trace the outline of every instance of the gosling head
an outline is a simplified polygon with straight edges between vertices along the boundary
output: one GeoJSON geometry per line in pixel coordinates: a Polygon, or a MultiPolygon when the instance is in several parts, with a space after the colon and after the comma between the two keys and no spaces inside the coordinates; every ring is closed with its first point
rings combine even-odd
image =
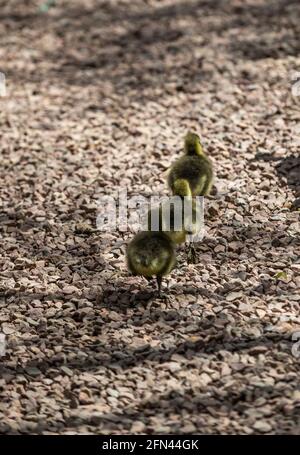
{"type": "Polygon", "coordinates": [[[185,137],[184,144],[184,149],[186,154],[189,155],[203,155],[204,153],[202,145],[200,141],[200,137],[196,134],[191,132],[188,132],[185,137]]]}

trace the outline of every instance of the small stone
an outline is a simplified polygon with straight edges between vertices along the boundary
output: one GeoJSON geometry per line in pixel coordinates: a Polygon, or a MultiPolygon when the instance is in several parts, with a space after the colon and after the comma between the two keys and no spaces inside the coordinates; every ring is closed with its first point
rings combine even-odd
{"type": "Polygon", "coordinates": [[[32,319],[28,317],[27,316],[26,323],[27,321],[30,325],[34,326],[38,326],[39,324],[39,322],[32,319]]]}
{"type": "Polygon", "coordinates": [[[38,376],[42,374],[40,370],[36,367],[27,367],[26,370],[27,374],[31,375],[32,376],[38,376]]]}
{"type": "Polygon", "coordinates": [[[261,433],[267,433],[271,431],[272,429],[271,425],[264,421],[256,421],[254,425],[253,424],[253,429],[259,431],[261,433]]]}
{"type": "Polygon", "coordinates": [[[194,424],[192,423],[187,423],[189,424],[184,425],[181,431],[182,433],[187,434],[195,433],[196,432],[196,428],[194,424]]]}
{"type": "Polygon", "coordinates": [[[231,370],[227,364],[226,364],[222,366],[221,372],[221,376],[227,376],[231,374],[231,370]]]}
{"type": "Polygon", "coordinates": [[[84,405],[86,404],[90,404],[94,402],[93,398],[86,392],[84,391],[80,391],[79,394],[78,398],[80,403],[84,405]]]}
{"type": "Polygon", "coordinates": [[[212,378],[206,373],[202,373],[199,378],[202,383],[206,386],[208,384],[212,381],[212,378]]]}
{"type": "Polygon", "coordinates": [[[156,433],[159,434],[166,434],[170,433],[171,428],[169,426],[165,426],[161,425],[156,428],[156,433]]]}
{"type": "Polygon", "coordinates": [[[300,390],[295,390],[297,391],[294,391],[292,396],[293,400],[298,401],[300,401],[300,390]]]}
{"type": "Polygon", "coordinates": [[[238,309],[240,310],[238,311],[245,312],[250,312],[252,310],[252,306],[248,304],[242,302],[241,304],[240,302],[238,309]]]}
{"type": "Polygon", "coordinates": [[[135,434],[136,433],[140,433],[144,431],[146,427],[144,423],[140,421],[134,421],[131,427],[131,433],[135,434]]]}
{"type": "Polygon", "coordinates": [[[69,368],[65,366],[62,366],[61,369],[67,376],[72,377],[73,375],[73,371],[69,368]]]}
{"type": "Polygon", "coordinates": [[[14,333],[15,331],[15,330],[14,326],[6,323],[3,323],[2,326],[2,332],[6,335],[10,335],[14,333]]]}
{"type": "Polygon", "coordinates": [[[120,394],[119,393],[116,389],[108,388],[107,391],[108,395],[112,396],[113,397],[118,398],[120,394]]]}
{"type": "Polygon", "coordinates": [[[225,246],[223,245],[217,245],[214,249],[215,252],[218,253],[225,252],[225,246]]]}
{"type": "Polygon", "coordinates": [[[76,293],[78,292],[78,288],[74,287],[76,286],[69,285],[67,285],[62,289],[63,293],[68,295],[71,294],[76,293]]]}
{"type": "Polygon", "coordinates": [[[259,317],[262,318],[266,315],[266,311],[261,309],[256,309],[256,312],[259,317]]]}
{"type": "Polygon", "coordinates": [[[239,291],[235,292],[231,292],[226,296],[226,300],[230,302],[238,299],[243,297],[243,292],[239,291]]]}

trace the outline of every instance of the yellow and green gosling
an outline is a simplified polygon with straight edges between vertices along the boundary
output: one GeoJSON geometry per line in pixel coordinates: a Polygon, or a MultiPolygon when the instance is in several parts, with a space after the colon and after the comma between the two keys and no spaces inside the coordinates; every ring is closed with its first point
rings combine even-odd
{"type": "Polygon", "coordinates": [[[168,183],[174,195],[187,196],[204,196],[209,194],[211,190],[213,182],[213,173],[212,164],[204,152],[199,136],[193,132],[188,132],[184,141],[184,155],[181,157],[171,166],[168,177],[168,183]]]}
{"type": "Polygon", "coordinates": [[[143,276],[148,279],[156,275],[159,296],[161,297],[161,288],[163,276],[166,276],[174,267],[176,262],[175,253],[175,246],[171,239],[165,233],[161,232],[142,231],[135,235],[127,247],[127,262],[128,268],[133,274],[143,276]]]}

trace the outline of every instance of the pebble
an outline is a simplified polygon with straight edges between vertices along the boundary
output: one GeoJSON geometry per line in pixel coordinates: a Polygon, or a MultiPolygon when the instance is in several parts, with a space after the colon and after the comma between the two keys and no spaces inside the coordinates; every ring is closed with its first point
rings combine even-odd
{"type": "Polygon", "coordinates": [[[264,421],[256,421],[254,425],[253,424],[253,429],[259,432],[260,433],[269,433],[272,429],[271,425],[264,421]]]}

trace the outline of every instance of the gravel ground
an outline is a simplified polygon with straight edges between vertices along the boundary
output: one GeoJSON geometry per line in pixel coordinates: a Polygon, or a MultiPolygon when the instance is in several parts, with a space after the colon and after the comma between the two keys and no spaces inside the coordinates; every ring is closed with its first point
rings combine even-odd
{"type": "Polygon", "coordinates": [[[285,0],[182,1],[177,0],[59,1],[47,13],[39,10],[40,1],[0,1],[1,68],[7,79],[7,96],[0,99],[1,173],[1,237],[0,326],[7,339],[6,355],[0,358],[0,433],[53,434],[206,433],[245,434],[270,433],[300,434],[300,404],[298,344],[292,341],[293,333],[300,331],[299,303],[300,266],[299,211],[299,142],[300,97],[292,95],[292,76],[299,69],[300,2],[285,0]],[[169,300],[158,300],[145,280],[128,275],[123,255],[131,233],[104,233],[82,228],[82,223],[95,227],[98,197],[127,187],[129,195],[166,193],[165,171],[178,154],[187,129],[198,131],[215,166],[217,176],[214,193],[206,203],[206,236],[198,246],[199,264],[187,266],[183,249],[178,251],[178,265],[169,278],[169,300]]]}

